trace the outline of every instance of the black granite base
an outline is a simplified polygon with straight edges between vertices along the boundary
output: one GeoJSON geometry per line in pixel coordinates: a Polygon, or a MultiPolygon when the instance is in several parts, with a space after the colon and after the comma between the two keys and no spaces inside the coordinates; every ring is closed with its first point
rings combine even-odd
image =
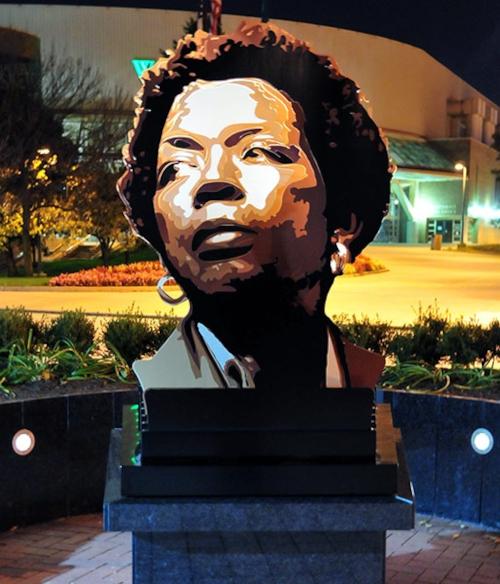
{"type": "MultiPolygon", "coordinates": [[[[341,495],[393,495],[397,488],[398,462],[396,448],[397,431],[393,426],[389,405],[379,405],[371,414],[368,410],[368,423],[376,419],[377,432],[367,431],[368,442],[363,438],[351,448],[351,432],[331,430],[319,432],[315,429],[295,431],[288,430],[190,431],[183,430],[159,432],[140,431],[138,423],[139,415],[137,406],[123,407],[123,430],[121,438],[121,492],[123,496],[137,497],[214,496],[318,496],[341,495]],[[151,455],[154,450],[159,454],[163,445],[165,449],[161,457],[144,458],[144,440],[149,438],[146,451],[151,455]],[[373,457],[367,455],[372,449],[373,457]]],[[[302,420],[302,424],[313,423],[302,420]]]]}
{"type": "Polygon", "coordinates": [[[114,389],[111,385],[101,389],[96,388],[95,392],[73,393],[37,399],[16,400],[0,402],[0,531],[14,527],[71,515],[96,512],[101,508],[105,482],[105,476],[110,432],[112,428],[120,425],[123,405],[137,400],[137,390],[114,389]],[[12,439],[15,433],[22,429],[28,429],[34,434],[36,443],[33,451],[27,456],[17,456],[12,447],[12,439]]]}
{"type": "Polygon", "coordinates": [[[233,533],[235,532],[211,532],[157,533],[155,532],[133,533],[134,584],[258,584],[347,584],[379,584],[384,582],[385,536],[383,532],[330,532],[326,531],[308,532],[274,532],[270,531],[233,533]]]}
{"type": "Polygon", "coordinates": [[[500,479],[500,402],[468,398],[406,392],[384,391],[384,398],[392,407],[395,425],[401,429],[415,493],[418,512],[459,520],[480,523],[496,530],[500,530],[500,508],[498,494],[500,479]],[[486,455],[480,455],[471,448],[471,435],[477,428],[487,428],[496,440],[493,449],[486,455]]]}
{"type": "Polygon", "coordinates": [[[399,449],[398,492],[391,496],[241,497],[199,497],[139,498],[122,496],[119,462],[121,430],[114,430],[112,434],[104,508],[104,529],[111,531],[133,531],[134,584],[310,584],[384,584],[385,530],[412,529],[414,522],[414,501],[403,455],[399,449]]]}

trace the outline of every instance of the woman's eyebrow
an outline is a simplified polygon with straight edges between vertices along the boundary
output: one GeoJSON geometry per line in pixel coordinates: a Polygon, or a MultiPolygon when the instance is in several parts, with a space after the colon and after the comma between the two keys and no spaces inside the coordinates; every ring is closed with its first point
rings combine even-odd
{"type": "Polygon", "coordinates": [[[244,137],[248,135],[252,135],[260,132],[263,128],[250,128],[252,129],[247,129],[239,131],[235,133],[230,136],[224,141],[224,145],[228,147],[234,146],[244,137]]]}

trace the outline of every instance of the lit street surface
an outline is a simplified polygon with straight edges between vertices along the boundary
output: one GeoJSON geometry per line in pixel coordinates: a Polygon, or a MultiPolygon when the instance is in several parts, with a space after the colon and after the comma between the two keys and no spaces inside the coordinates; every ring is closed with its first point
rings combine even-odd
{"type": "MultiPolygon", "coordinates": [[[[436,302],[442,310],[449,310],[452,316],[476,317],[482,322],[487,322],[494,318],[500,318],[500,257],[494,254],[441,251],[431,251],[428,247],[386,246],[370,246],[366,253],[385,264],[389,271],[382,273],[363,276],[345,276],[338,279],[328,297],[326,310],[327,316],[342,312],[347,314],[366,315],[373,319],[378,315],[398,326],[411,321],[418,310],[419,303],[424,307],[436,302]]],[[[179,316],[186,314],[189,305],[185,302],[174,309],[165,306],[159,298],[154,288],[138,289],[117,288],[83,289],[48,288],[14,289],[2,288],[0,292],[0,306],[23,306],[28,309],[45,310],[56,310],[82,308],[88,312],[122,312],[132,305],[145,314],[167,313],[172,310],[179,316]]]]}
{"type": "Polygon", "coordinates": [[[494,254],[448,251],[431,251],[428,247],[386,246],[370,246],[366,252],[369,256],[381,261],[388,268],[388,272],[360,277],[341,277],[334,285],[328,298],[326,311],[328,315],[340,312],[351,314],[365,314],[372,318],[378,314],[382,319],[391,321],[397,326],[412,320],[420,303],[424,308],[436,301],[441,310],[448,310],[453,317],[476,317],[482,322],[488,322],[495,318],[500,318],[500,256],[494,254]]]}

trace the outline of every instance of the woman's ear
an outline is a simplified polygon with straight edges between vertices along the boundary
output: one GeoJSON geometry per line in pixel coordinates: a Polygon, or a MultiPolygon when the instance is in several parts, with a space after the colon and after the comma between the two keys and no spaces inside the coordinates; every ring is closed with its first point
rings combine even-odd
{"type": "Polygon", "coordinates": [[[358,220],[357,216],[353,213],[351,213],[350,220],[350,224],[349,228],[336,228],[333,233],[330,239],[333,250],[331,257],[330,266],[334,276],[342,274],[347,263],[350,263],[352,258],[350,250],[350,246],[354,240],[358,237],[362,230],[363,226],[363,222],[358,220]]]}

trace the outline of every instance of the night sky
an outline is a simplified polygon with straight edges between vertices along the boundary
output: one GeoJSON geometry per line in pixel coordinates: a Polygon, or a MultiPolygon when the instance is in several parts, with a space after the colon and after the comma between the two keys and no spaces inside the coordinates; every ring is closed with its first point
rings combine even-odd
{"type": "MultiPolygon", "coordinates": [[[[342,2],[335,0],[265,0],[270,18],[298,20],[344,28],[391,38],[417,46],[425,50],[495,102],[500,105],[500,0],[383,0],[346,0],[342,2]]],[[[106,2],[79,0],[74,2],[49,2],[52,4],[78,4],[181,9],[196,12],[200,0],[160,0],[155,2],[126,0],[106,2]]],[[[262,0],[223,0],[223,13],[260,16],[262,0]]],[[[48,2],[37,1],[30,3],[43,4],[48,2]]]]}

